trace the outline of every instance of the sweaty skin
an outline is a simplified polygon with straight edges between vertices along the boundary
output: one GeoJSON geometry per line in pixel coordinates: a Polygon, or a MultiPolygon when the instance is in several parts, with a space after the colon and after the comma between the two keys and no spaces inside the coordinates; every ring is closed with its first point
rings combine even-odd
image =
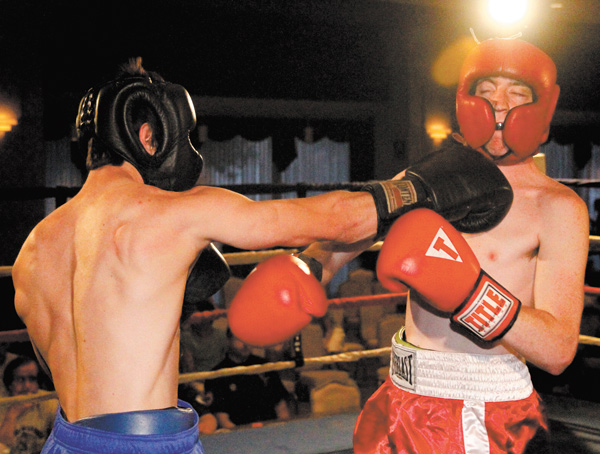
{"type": "Polygon", "coordinates": [[[144,184],[138,171],[129,162],[119,166],[105,166],[91,172],[79,194],[39,223],[26,241],[13,267],[16,310],[27,325],[30,336],[50,368],[61,405],[69,421],[100,414],[171,407],[177,405],[179,345],[179,320],[187,275],[199,252],[211,242],[221,242],[245,249],[259,249],[277,246],[301,246],[320,239],[337,240],[349,243],[374,237],[377,225],[375,207],[370,194],[340,191],[303,199],[254,202],[238,194],[218,188],[199,187],[183,192],[168,192],[144,184]]]}

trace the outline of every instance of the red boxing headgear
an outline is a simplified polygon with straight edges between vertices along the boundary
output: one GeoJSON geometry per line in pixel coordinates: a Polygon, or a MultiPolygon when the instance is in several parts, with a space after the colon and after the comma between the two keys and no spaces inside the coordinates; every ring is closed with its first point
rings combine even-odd
{"type": "Polygon", "coordinates": [[[556,82],[556,66],[550,57],[534,45],[518,39],[491,39],[480,43],[471,51],[464,61],[460,74],[456,102],[457,119],[463,136],[468,144],[476,149],[487,143],[491,138],[496,128],[495,114],[491,105],[486,99],[472,94],[478,80],[485,77],[500,76],[522,81],[533,89],[533,102],[512,108],[507,114],[503,128],[503,137],[506,144],[513,152],[498,162],[498,164],[515,164],[537,153],[539,146],[547,140],[551,120],[555,110],[560,90],[556,82]]]}

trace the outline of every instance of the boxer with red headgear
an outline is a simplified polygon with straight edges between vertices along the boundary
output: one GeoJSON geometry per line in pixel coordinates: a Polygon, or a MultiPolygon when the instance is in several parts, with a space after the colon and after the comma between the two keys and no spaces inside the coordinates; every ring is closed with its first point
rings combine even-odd
{"type": "Polygon", "coordinates": [[[505,155],[494,158],[499,165],[517,163],[537,153],[539,148],[548,138],[550,123],[555,110],[560,90],[556,82],[556,66],[548,55],[533,45],[524,41],[515,39],[491,39],[481,43],[469,54],[464,63],[460,74],[456,100],[456,113],[461,132],[468,145],[476,149],[486,150],[486,144],[497,131],[501,131],[503,139],[509,149],[505,155]],[[497,119],[497,108],[491,101],[476,94],[476,86],[482,80],[494,77],[503,77],[525,84],[532,92],[532,100],[524,104],[518,105],[510,109],[502,120],[497,119]]]}
{"type": "MultiPolygon", "coordinates": [[[[525,361],[555,375],[570,365],[576,351],[583,301],[583,286],[588,244],[588,217],[586,205],[573,191],[540,172],[532,157],[546,139],[559,92],[554,62],[538,48],[521,40],[495,39],[479,43],[464,61],[457,93],[456,108],[462,136],[456,135],[465,148],[475,149],[495,163],[511,185],[514,197],[508,213],[489,229],[473,233],[454,221],[453,225],[429,210],[414,210],[397,219],[385,239],[377,266],[378,279],[393,292],[409,286],[405,324],[393,338],[389,377],[366,403],[355,427],[354,453],[522,453],[539,427],[545,426],[539,397],[535,391],[525,361]]],[[[302,252],[323,264],[323,279],[326,283],[341,266],[361,252],[357,249],[340,251],[333,244],[314,244],[302,252]]]]}

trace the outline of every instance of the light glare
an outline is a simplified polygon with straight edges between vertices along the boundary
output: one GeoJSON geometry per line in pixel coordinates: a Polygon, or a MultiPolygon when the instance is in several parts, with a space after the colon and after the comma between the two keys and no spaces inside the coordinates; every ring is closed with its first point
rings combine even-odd
{"type": "Polygon", "coordinates": [[[489,0],[488,5],[488,10],[492,18],[497,22],[506,25],[513,24],[522,20],[525,16],[527,12],[528,6],[527,0],[489,0]]]}

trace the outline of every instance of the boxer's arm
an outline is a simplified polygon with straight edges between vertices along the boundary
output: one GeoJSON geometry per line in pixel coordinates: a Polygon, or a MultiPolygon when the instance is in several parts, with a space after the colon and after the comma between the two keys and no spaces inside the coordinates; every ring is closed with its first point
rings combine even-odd
{"type": "Polygon", "coordinates": [[[312,243],[302,253],[317,260],[321,263],[323,272],[321,282],[325,284],[329,283],[331,280],[343,266],[351,261],[362,253],[374,243],[370,240],[368,240],[350,245],[346,247],[337,243],[331,242],[318,242],[312,243]]]}
{"type": "Polygon", "coordinates": [[[303,198],[255,202],[241,195],[219,188],[200,187],[190,191],[190,195],[182,197],[186,206],[179,210],[179,214],[174,213],[174,219],[187,224],[189,229],[201,239],[221,242],[243,249],[260,249],[277,246],[287,246],[292,247],[303,246],[319,240],[327,240],[350,244],[375,237],[377,229],[377,216],[373,198],[366,192],[335,191],[311,197],[303,198]]]}
{"type": "Polygon", "coordinates": [[[584,276],[588,253],[589,240],[587,208],[582,200],[574,196],[570,198],[564,198],[554,204],[552,210],[546,212],[541,237],[534,284],[533,307],[522,306],[521,311],[513,327],[502,340],[503,344],[514,350],[536,366],[552,374],[560,374],[572,361],[577,349],[584,294],[584,276]]]}
{"type": "MultiPolygon", "coordinates": [[[[316,242],[311,244],[305,249],[303,253],[318,260],[322,265],[323,271],[321,283],[328,284],[331,280],[343,266],[350,262],[361,254],[366,250],[373,245],[373,241],[369,239],[350,245],[343,245],[333,242],[316,242]]],[[[393,178],[395,180],[403,177],[406,171],[402,171],[393,178]]]]}

